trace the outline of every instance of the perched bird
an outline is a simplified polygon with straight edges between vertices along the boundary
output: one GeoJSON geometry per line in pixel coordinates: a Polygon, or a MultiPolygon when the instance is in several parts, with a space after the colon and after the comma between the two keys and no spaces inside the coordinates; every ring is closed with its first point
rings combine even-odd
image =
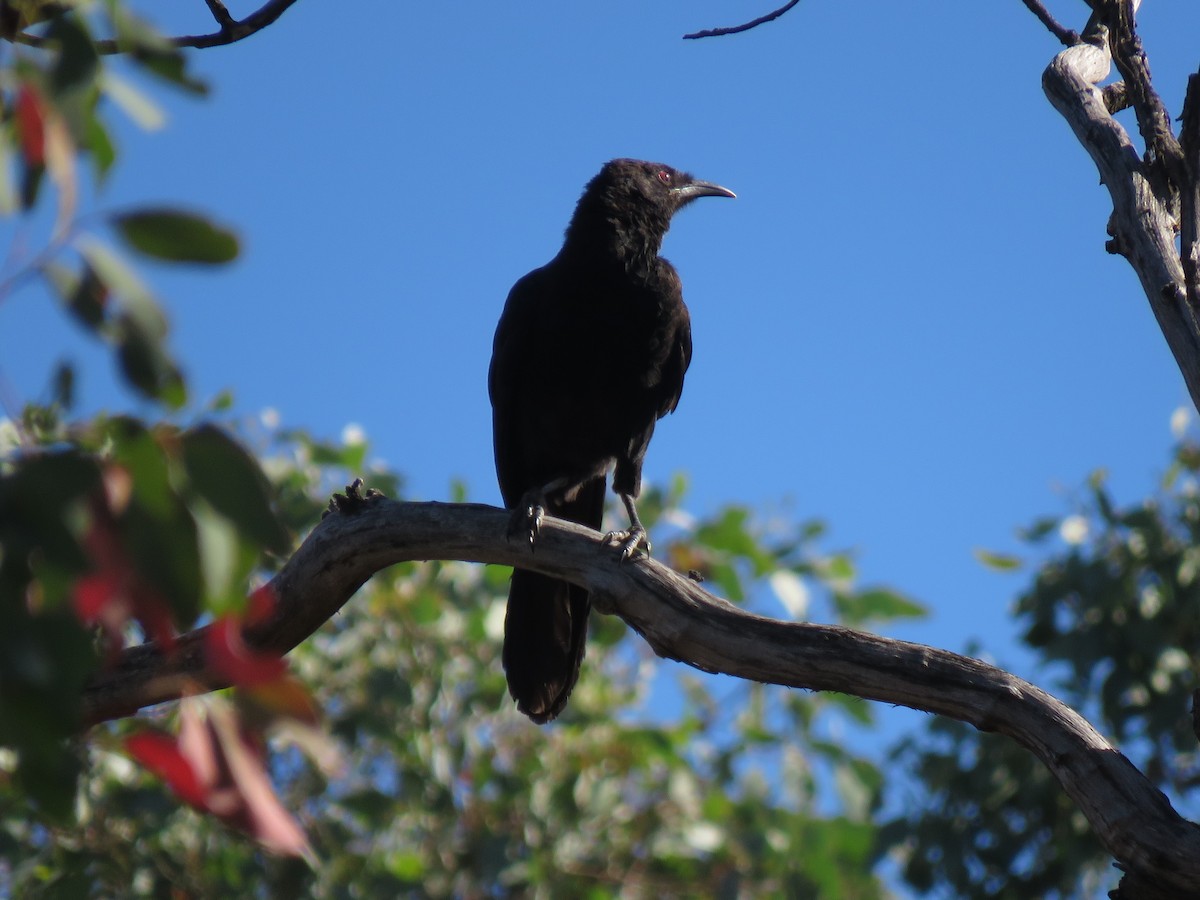
{"type": "MultiPolygon", "coordinates": [[[[513,510],[508,535],[535,543],[543,516],[547,514],[600,529],[607,472],[614,468],[613,488],[629,513],[630,529],[605,536],[619,546],[621,560],[650,545],[635,508],[644,457],[657,420],[676,409],[692,353],[690,321],[676,270],[658,252],[674,213],[699,196],[735,197],[734,192],[658,163],[619,158],[605,164],[583,191],[556,258],[518,280],[510,291],[495,334],[489,378],[497,475],[506,508],[513,510]]],[[[563,710],[580,671],[590,605],[585,589],[520,568],[513,573],[507,607],[503,659],[510,692],[522,712],[538,723],[550,722],[563,710]]]]}

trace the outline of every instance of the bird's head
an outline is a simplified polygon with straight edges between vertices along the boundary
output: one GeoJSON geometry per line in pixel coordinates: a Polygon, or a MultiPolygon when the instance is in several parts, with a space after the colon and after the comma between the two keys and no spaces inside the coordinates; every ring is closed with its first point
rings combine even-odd
{"type": "Polygon", "coordinates": [[[737,197],[730,189],[700,179],[661,163],[629,159],[615,159],[605,164],[597,175],[586,186],[567,234],[568,242],[607,243],[606,237],[614,239],[619,250],[642,259],[654,257],[675,213],[696,198],[706,196],[737,197]]]}
{"type": "Polygon", "coordinates": [[[732,191],[719,185],[699,179],[664,164],[631,159],[616,159],[607,163],[589,186],[589,190],[597,187],[612,201],[633,207],[639,206],[654,208],[669,217],[694,199],[705,196],[737,197],[732,191]]]}

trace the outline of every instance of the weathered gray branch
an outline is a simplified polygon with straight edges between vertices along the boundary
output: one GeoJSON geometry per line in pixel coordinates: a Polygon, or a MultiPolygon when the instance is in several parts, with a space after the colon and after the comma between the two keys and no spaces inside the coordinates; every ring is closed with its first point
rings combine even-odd
{"type": "MultiPolygon", "coordinates": [[[[330,515],[315,529],[273,581],[279,604],[274,618],[247,635],[253,645],[286,653],[330,618],[373,573],[401,561],[447,559],[520,566],[559,576],[587,587],[601,612],[618,615],[639,632],[659,655],[705,670],[795,688],[836,691],[951,717],[1010,737],[1037,755],[1085,814],[1108,850],[1131,873],[1151,873],[1154,889],[1176,898],[1195,895],[1200,884],[1200,829],[1180,817],[1157,789],[1080,715],[1037,687],[983,662],[942,650],[832,626],[776,621],[740,610],[655,561],[640,559],[619,565],[613,550],[601,547],[599,534],[560,520],[546,519],[536,550],[505,538],[508,513],[487,506],[374,500],[352,513],[330,515]]],[[[167,660],[151,646],[129,649],[117,669],[96,679],[85,695],[86,716],[91,723],[128,714],[141,707],[178,697],[185,681],[221,687],[204,673],[200,637],[195,632],[183,640],[180,653],[167,660]]]]}
{"type": "Polygon", "coordinates": [[[1113,201],[1109,249],[1124,256],[1136,272],[1169,347],[1176,360],[1195,406],[1200,410],[1200,306],[1200,274],[1194,260],[1197,254],[1196,195],[1200,171],[1188,163],[1196,158],[1171,133],[1169,118],[1151,84],[1149,70],[1133,24],[1134,0],[1096,0],[1097,12],[1085,33],[1085,41],[1060,52],[1043,74],[1043,87],[1050,102],[1066,120],[1095,163],[1113,201]],[[1115,120],[1098,84],[1108,76],[1113,59],[1109,43],[1119,48],[1128,102],[1134,107],[1150,152],[1142,158],[1124,128],[1115,120]],[[1176,246],[1182,209],[1184,253],[1176,246]]]}

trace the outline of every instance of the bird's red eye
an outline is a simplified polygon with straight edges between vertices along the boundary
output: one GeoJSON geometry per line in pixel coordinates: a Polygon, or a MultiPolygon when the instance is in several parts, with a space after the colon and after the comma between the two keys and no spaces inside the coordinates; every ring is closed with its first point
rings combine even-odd
{"type": "Polygon", "coordinates": [[[671,175],[669,171],[665,170],[660,170],[656,173],[658,179],[665,184],[670,184],[671,180],[671,175]]]}

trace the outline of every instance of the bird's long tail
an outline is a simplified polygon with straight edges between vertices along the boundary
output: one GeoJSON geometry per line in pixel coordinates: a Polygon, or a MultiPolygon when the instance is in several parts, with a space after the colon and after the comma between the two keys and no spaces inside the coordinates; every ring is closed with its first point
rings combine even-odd
{"type": "MultiPolygon", "coordinates": [[[[590,604],[587,591],[570,583],[525,570],[513,570],[505,620],[505,633],[502,658],[510,692],[520,711],[539,725],[553,720],[564,708],[577,680],[584,653],[590,604]]],[[[598,529],[602,522],[605,480],[600,477],[584,485],[575,500],[546,509],[549,514],[598,529]]]]}

